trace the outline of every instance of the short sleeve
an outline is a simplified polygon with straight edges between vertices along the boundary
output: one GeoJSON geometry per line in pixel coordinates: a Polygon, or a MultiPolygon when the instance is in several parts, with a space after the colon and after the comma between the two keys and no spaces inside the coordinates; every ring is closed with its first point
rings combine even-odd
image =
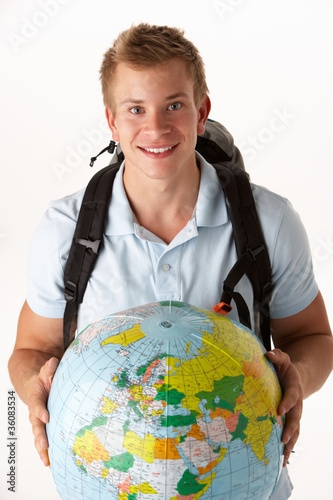
{"type": "Polygon", "coordinates": [[[64,297],[64,271],[75,228],[76,220],[81,197],[73,195],[56,202],[52,202],[40,222],[32,238],[29,249],[27,264],[27,301],[30,307],[36,314],[50,318],[62,318],[66,303],[64,297]]]}
{"type": "Polygon", "coordinates": [[[304,309],[314,300],[318,293],[318,287],[314,275],[312,258],[307,235],[304,227],[299,216],[290,203],[285,199],[285,204],[276,236],[276,240],[273,253],[271,259],[272,266],[273,292],[270,309],[272,318],[283,318],[296,314],[304,309]]]}

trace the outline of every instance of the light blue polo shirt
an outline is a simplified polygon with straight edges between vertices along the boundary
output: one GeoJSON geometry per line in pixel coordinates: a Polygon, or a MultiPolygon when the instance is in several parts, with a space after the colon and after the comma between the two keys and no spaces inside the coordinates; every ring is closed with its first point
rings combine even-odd
{"type": "MultiPolygon", "coordinates": [[[[115,179],[103,244],[78,314],[78,332],[89,324],[109,314],[152,302],[166,300],[177,300],[187,302],[198,307],[209,309],[220,302],[223,281],[237,258],[227,204],[215,169],[198,154],[201,167],[201,178],[197,202],[192,218],[169,245],[136,223],[127,198],[122,181],[124,165],[120,168],[115,179]]],[[[274,291],[271,303],[271,317],[282,318],[298,313],[310,304],[317,295],[318,290],[313,274],[311,257],[307,237],[300,219],[287,200],[261,187],[251,185],[269,252],[272,267],[274,291]]],[[[32,310],[43,317],[62,318],[65,306],[63,291],[63,274],[83,195],[83,190],[57,201],[51,202],[34,235],[29,252],[27,301],[32,310]]],[[[253,304],[252,286],[245,276],[237,287],[249,305],[253,304]]],[[[235,307],[228,317],[238,319],[235,307]]]]}
{"type": "MultiPolygon", "coordinates": [[[[227,204],[216,171],[198,154],[201,170],[201,178],[197,202],[192,218],[169,245],[136,223],[127,198],[122,181],[124,164],[120,169],[115,179],[103,244],[78,314],[78,332],[89,324],[109,314],[152,302],[172,299],[187,302],[198,307],[210,309],[220,301],[223,281],[237,258],[227,204]]],[[[313,274],[312,261],[306,234],[298,215],[286,199],[256,185],[251,185],[271,261],[274,290],[271,303],[271,317],[282,318],[298,313],[310,304],[319,292],[313,274]]],[[[27,301],[32,310],[39,315],[51,318],[61,318],[65,309],[63,274],[83,195],[83,190],[72,195],[51,203],[35,232],[30,248],[28,260],[28,280],[27,301]]],[[[271,500],[283,500],[289,497],[292,489],[287,470],[283,469],[281,476],[271,500]]],[[[237,287],[250,306],[253,300],[251,284],[245,276],[237,287]]],[[[238,319],[235,307],[228,317],[238,319]]]]}

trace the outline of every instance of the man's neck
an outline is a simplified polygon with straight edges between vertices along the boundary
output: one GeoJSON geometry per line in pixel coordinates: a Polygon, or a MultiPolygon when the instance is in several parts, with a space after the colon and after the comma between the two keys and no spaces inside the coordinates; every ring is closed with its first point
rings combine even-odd
{"type": "Polygon", "coordinates": [[[193,174],[183,181],[166,179],[159,180],[153,179],[145,179],[144,185],[136,180],[135,185],[127,178],[125,183],[125,175],[124,178],[124,186],[133,212],[139,224],[157,236],[168,244],[172,241],[177,234],[183,229],[191,218],[195,207],[198,195],[200,182],[200,172],[199,168],[195,166],[193,170],[193,174]]]}

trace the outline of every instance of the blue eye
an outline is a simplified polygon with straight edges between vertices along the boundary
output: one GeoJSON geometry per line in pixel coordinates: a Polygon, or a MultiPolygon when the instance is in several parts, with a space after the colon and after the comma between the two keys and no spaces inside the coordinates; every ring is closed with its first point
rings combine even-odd
{"type": "Polygon", "coordinates": [[[138,106],[135,106],[131,108],[130,111],[133,114],[140,114],[142,112],[142,108],[138,106]]]}
{"type": "Polygon", "coordinates": [[[181,103],[177,102],[170,104],[169,109],[174,110],[179,110],[181,107],[182,106],[181,103]]]}

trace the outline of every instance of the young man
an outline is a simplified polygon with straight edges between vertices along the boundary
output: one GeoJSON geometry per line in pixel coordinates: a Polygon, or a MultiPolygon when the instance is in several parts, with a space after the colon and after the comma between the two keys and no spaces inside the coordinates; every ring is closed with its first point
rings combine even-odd
{"type": "MultiPolygon", "coordinates": [[[[224,196],[214,168],[195,152],[197,135],[203,133],[210,106],[203,64],[196,48],[176,29],[142,24],[122,33],[105,55],[101,70],[101,80],[107,119],[115,142],[119,140],[126,159],[115,179],[103,245],[77,316],[78,332],[93,321],[107,314],[154,301],[173,299],[180,300],[208,309],[219,302],[222,281],[237,258],[233,240],[232,228],[224,196]]],[[[285,444],[285,465],[299,435],[302,401],[322,386],[332,369],[332,337],[323,300],[313,277],[310,254],[304,229],[290,205],[285,199],[256,186],[252,187],[272,266],[274,292],[271,303],[271,327],[275,350],[267,354],[276,367],[285,393],[278,412],[286,417],[286,424],[282,439],[285,444]]],[[[16,343],[9,365],[12,381],[20,397],[28,404],[36,447],[44,464],[48,464],[45,424],[48,420],[46,404],[53,376],[59,360],[63,356],[62,317],[65,308],[63,274],[83,193],[80,192],[50,205],[33,240],[30,254],[28,295],[20,316],[16,343]]],[[[291,487],[285,468],[273,498],[283,499],[290,497],[291,487]]],[[[250,307],[253,299],[250,282],[243,278],[239,289],[250,307]]]]}

